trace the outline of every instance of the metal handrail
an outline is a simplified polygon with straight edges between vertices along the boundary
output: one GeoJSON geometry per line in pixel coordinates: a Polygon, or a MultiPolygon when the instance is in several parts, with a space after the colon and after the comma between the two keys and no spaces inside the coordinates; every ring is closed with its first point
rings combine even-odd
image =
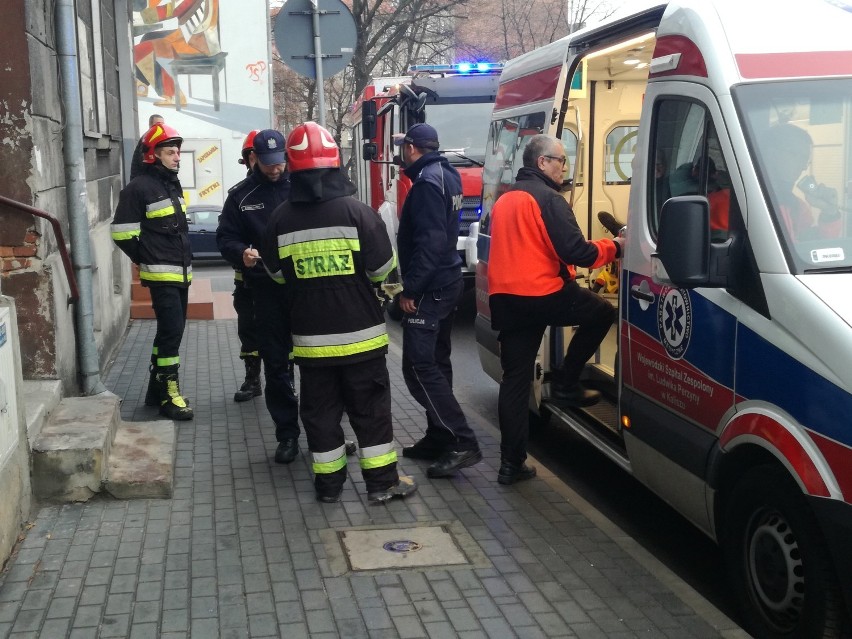
{"type": "Polygon", "coordinates": [[[19,202],[0,195],[0,203],[7,205],[48,221],[52,227],[57,241],[63,264],[70,290],[68,304],[76,303],[79,298],[79,293],[76,279],[69,254],[66,246],[60,223],[55,217],[47,212],[19,202]]]}

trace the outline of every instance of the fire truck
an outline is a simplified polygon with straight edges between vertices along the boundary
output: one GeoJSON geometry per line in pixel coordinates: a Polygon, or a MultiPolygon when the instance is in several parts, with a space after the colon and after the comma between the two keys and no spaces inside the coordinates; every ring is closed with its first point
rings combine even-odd
{"type": "MultiPolygon", "coordinates": [[[[412,185],[394,158],[399,148],[393,145],[393,134],[403,133],[415,123],[427,122],[438,131],[442,153],[460,173],[463,186],[463,204],[460,214],[460,233],[457,246],[463,261],[463,275],[468,289],[473,287],[476,262],[475,245],[469,246],[469,226],[479,220],[481,210],[482,170],[491,111],[496,96],[502,63],[468,63],[410,66],[407,76],[395,78],[375,78],[364,90],[352,110],[353,179],[358,187],[358,198],[375,209],[385,222],[395,249],[399,217],[405,197],[412,185]]],[[[397,293],[387,305],[387,312],[393,320],[401,318],[397,293]]]]}

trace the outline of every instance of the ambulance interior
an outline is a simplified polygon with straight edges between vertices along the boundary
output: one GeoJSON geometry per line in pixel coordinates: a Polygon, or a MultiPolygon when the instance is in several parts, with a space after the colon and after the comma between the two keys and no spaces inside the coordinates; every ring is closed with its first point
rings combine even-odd
{"type": "MultiPolygon", "coordinates": [[[[575,70],[570,82],[569,98],[560,133],[569,162],[564,180],[572,185],[563,193],[571,205],[581,228],[590,240],[613,236],[599,220],[599,212],[610,213],[621,225],[626,222],[638,128],[649,68],[655,44],[654,34],[649,32],[625,40],[620,43],[589,51],[571,65],[575,70]]],[[[617,326],[613,326],[587,370],[589,380],[616,402],[615,369],[617,365],[617,326]]],[[[578,279],[584,275],[588,286],[617,306],[619,286],[617,265],[613,264],[593,271],[578,270],[578,279]]],[[[618,429],[617,418],[609,402],[602,402],[600,406],[588,410],[601,424],[614,431],[618,429]]],[[[574,329],[564,328],[563,343],[554,340],[550,357],[560,359],[574,329]]]]}

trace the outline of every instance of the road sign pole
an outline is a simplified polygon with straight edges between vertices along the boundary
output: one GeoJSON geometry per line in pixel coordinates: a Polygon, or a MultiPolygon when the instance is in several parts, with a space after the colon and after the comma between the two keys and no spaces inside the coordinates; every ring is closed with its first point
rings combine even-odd
{"type": "Polygon", "coordinates": [[[318,122],[321,126],[325,127],[325,109],[324,88],[322,64],[323,60],[321,42],[318,0],[311,0],[311,8],[313,32],[314,43],[315,71],[316,75],[315,80],[315,89],[318,100],[318,109],[319,113],[318,122]]]}

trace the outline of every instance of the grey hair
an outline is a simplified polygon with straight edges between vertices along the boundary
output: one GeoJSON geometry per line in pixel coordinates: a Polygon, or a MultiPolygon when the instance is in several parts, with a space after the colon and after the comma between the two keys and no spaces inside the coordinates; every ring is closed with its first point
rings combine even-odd
{"type": "Polygon", "coordinates": [[[522,156],[523,162],[523,166],[533,168],[537,167],[537,159],[542,156],[548,155],[551,149],[558,141],[555,137],[544,134],[537,134],[530,139],[525,148],[522,156]]]}

